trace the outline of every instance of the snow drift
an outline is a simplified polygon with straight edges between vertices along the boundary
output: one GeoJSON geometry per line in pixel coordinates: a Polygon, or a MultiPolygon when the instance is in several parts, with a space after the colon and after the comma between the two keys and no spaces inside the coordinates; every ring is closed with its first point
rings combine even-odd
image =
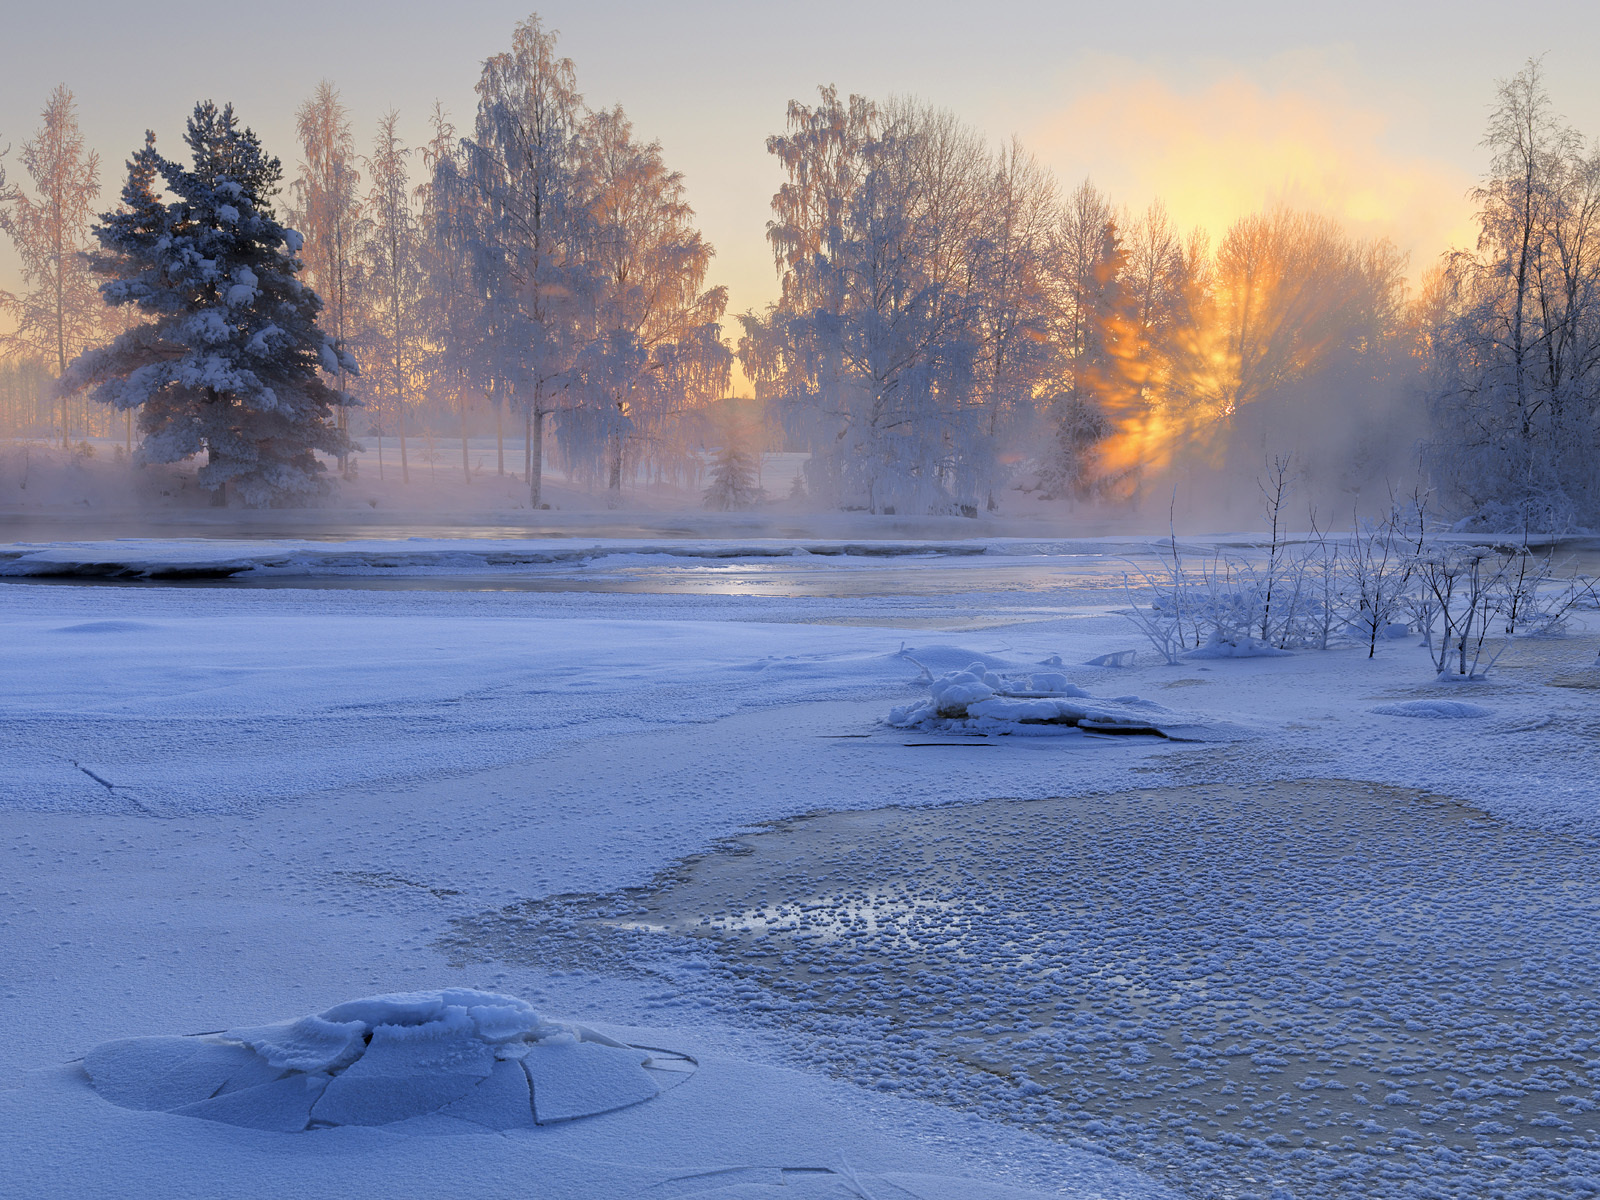
{"type": "Polygon", "coordinates": [[[123,1107],[168,1112],[251,1128],[287,1132],[342,1125],[408,1125],[417,1132],[465,1132],[545,1125],[608,1112],[650,1099],[692,1073],[694,1061],[674,1053],[624,1045],[584,1027],[542,1019],[523,999],[465,988],[361,998],[291,1022],[188,1037],[145,1037],[104,1042],[87,1055],[82,1065],[100,1096],[123,1107]]]}
{"type": "Polygon", "coordinates": [[[1493,710],[1460,701],[1429,699],[1384,705],[1372,709],[1373,713],[1380,715],[1435,719],[1472,719],[1493,716],[1493,710]]]}

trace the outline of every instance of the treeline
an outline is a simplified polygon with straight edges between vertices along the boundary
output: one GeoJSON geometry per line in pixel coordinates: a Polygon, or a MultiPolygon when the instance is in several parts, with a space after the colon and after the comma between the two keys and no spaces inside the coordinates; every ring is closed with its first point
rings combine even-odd
{"type": "MultiPolygon", "coordinates": [[[[299,162],[278,202],[283,220],[304,236],[301,276],[320,296],[322,329],[360,364],[359,375],[335,367],[333,385],[360,403],[331,409],[342,433],[393,447],[405,478],[417,433],[459,435],[466,475],[468,433],[514,434],[524,453],[520,466],[537,505],[544,461],[611,495],[642,478],[698,485],[714,447],[715,505],[757,503],[748,464],[765,447],[811,452],[804,481],[816,503],[875,511],[973,513],[998,507],[1010,488],[1073,500],[1126,502],[1169,489],[1176,475],[1255,474],[1264,453],[1293,450],[1344,496],[1383,482],[1396,463],[1420,464],[1456,516],[1502,527],[1559,528],[1600,523],[1600,484],[1591,468],[1600,434],[1600,155],[1554,115],[1534,63],[1503,87],[1487,140],[1494,158],[1477,196],[1482,233],[1476,250],[1452,252],[1408,294],[1405,258],[1387,241],[1354,238],[1327,217],[1280,209],[1244,217],[1218,236],[1178,229],[1160,204],[1131,213],[1087,183],[1067,191],[1016,141],[996,146],[946,112],[911,100],[874,101],[824,88],[814,103],[791,102],[784,131],[767,140],[784,173],[767,233],[781,285],[779,301],[725,333],[726,291],[707,283],[712,253],[658,144],[637,139],[621,107],[590,109],[552,35],[533,16],[482,69],[472,131],[460,132],[436,105],[424,145],[404,145],[394,112],[361,144],[337,90],[325,82],[298,110],[299,162]],[[735,361],[754,388],[753,402],[730,399],[735,361]]],[[[72,435],[93,419],[68,397],[28,400],[29,381],[60,375],[76,355],[121,331],[83,265],[98,169],[77,134],[70,93],[59,88],[19,157],[36,196],[0,179],[0,224],[20,248],[27,294],[1,297],[15,328],[0,385],[0,418],[10,431],[72,435]]]]}

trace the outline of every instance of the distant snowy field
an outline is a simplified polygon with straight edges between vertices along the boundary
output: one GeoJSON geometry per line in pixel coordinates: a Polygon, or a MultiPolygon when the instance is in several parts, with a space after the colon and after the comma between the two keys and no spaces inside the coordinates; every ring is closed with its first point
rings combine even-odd
{"type": "MultiPolygon", "coordinates": [[[[640,537],[543,551],[529,543],[62,543],[0,548],[0,573],[119,564],[126,578],[230,568],[226,586],[131,586],[0,582],[0,811],[11,868],[0,888],[1,1001],[9,1034],[0,1056],[0,1158],[28,1196],[524,1195],[534,1175],[547,1196],[716,1194],[697,1169],[819,1167],[810,1176],[720,1176],[730,1195],[780,1194],[926,1196],[1215,1194],[1216,1160],[1202,1182],[1121,1132],[1038,1120],[955,1087],[939,1103],[901,1098],[815,1053],[816,1028],[755,1004],[674,952],[616,962],[602,954],[460,953],[461,923],[555,896],[643,887],[727,837],[807,813],[1106,795],[1135,789],[1321,778],[1369,781],[1449,796],[1559,842],[1594,867],[1600,826],[1596,630],[1515,645],[1484,683],[1440,686],[1413,640],[1278,658],[1160,662],[1122,616],[1118,576],[1138,544],[896,544],[893,557],[834,542],[668,544],[640,537]],[[290,1136],[104,1105],[64,1063],[110,1038],[216,1030],[291,1018],[370,993],[468,985],[524,996],[546,1011],[699,1057],[703,1068],[689,1082],[647,1105],[557,1129],[462,1139],[345,1129],[290,1136]],[[964,739],[887,727],[889,711],[928,696],[927,676],[977,663],[1020,676],[1048,669],[1094,697],[1151,702],[1215,736],[1192,742],[1082,734],[964,739]],[[1131,649],[1131,667],[1083,665],[1131,649]]],[[[1470,1194],[1487,1169],[1473,1156],[1556,1154],[1527,1178],[1525,1195],[1585,1195],[1584,1133],[1551,1128],[1549,1147],[1453,1146],[1463,1165],[1399,1153],[1394,1176],[1470,1194]]],[[[1233,1195],[1310,1194],[1289,1148],[1263,1144],[1257,1179],[1240,1173],[1233,1195]]],[[[1574,875],[1572,938],[1586,956],[1594,943],[1593,872],[1574,875]]],[[[1571,1117],[1596,1098],[1594,1075],[1549,1097],[1548,1111],[1571,1117]]],[[[1464,954],[1501,957],[1492,924],[1464,954]]]]}

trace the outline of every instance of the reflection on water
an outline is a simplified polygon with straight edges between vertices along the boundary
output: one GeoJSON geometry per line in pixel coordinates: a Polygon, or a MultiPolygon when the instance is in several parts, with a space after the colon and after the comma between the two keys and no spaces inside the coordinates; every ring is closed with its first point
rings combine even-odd
{"type": "Polygon", "coordinates": [[[843,598],[940,596],[974,592],[1019,593],[1121,589],[1121,562],[1107,555],[931,558],[914,562],[868,558],[811,558],[796,566],[794,559],[702,563],[691,560],[621,564],[601,557],[590,564],[422,574],[250,574],[224,578],[132,580],[65,576],[0,578],[0,583],[74,584],[89,586],[192,587],[239,589],[571,593],[843,598]]]}

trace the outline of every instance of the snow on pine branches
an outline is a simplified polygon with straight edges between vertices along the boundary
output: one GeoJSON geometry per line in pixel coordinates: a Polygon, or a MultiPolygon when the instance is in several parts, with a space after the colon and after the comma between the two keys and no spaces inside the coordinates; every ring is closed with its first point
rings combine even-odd
{"type": "Polygon", "coordinates": [[[323,490],[323,466],[313,453],[342,454],[351,444],[329,419],[335,408],[355,402],[323,381],[319,373],[356,373],[356,364],[317,326],[320,299],[298,280],[300,235],[276,221],[269,201],[281,177],[280,162],[264,153],[254,132],[239,125],[232,108],[207,102],[197,105],[184,134],[194,161],[189,169],[157,152],[153,133],[131,159],[120,210],[103,214],[94,232],[102,250],[90,257],[107,304],[135,306],[146,319],[104,346],[81,354],[61,382],[66,390],[89,389],[94,398],[121,410],[139,409],[143,462],[176,462],[203,451],[208,456],[198,480],[226,502],[229,484],[246,505],[259,506],[306,498],[323,490]]]}

